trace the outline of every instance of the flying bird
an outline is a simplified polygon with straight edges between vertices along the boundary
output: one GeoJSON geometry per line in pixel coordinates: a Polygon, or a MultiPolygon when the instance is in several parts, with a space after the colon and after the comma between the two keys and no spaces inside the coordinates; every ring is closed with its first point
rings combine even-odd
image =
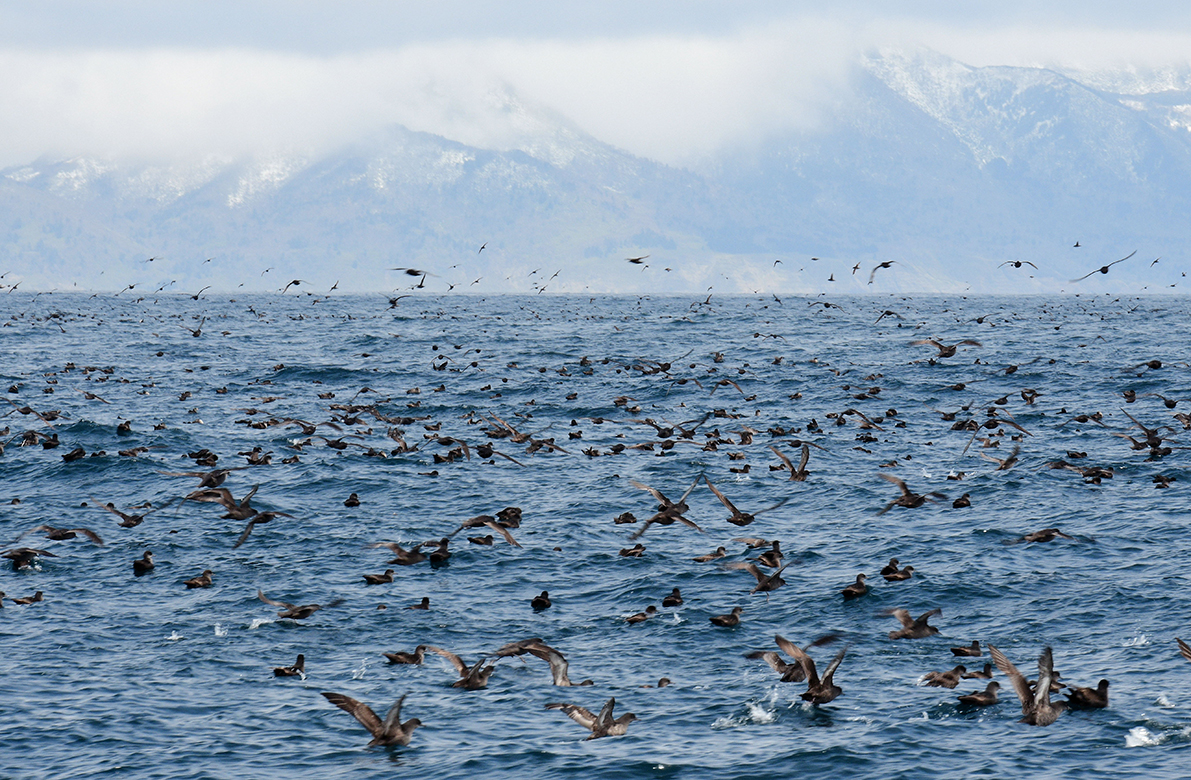
{"type": "Polygon", "coordinates": [[[1101,267],[1077,279],[1069,280],[1073,283],[1081,281],[1089,277],[1098,272],[1102,274],[1107,274],[1112,266],[1125,260],[1129,259],[1136,254],[1136,249],[1135,251],[1125,257],[1101,267]]]}
{"type": "Polygon", "coordinates": [[[1033,690],[1026,679],[1019,671],[996,647],[989,645],[988,649],[998,669],[1009,678],[1021,702],[1023,717],[1020,722],[1038,726],[1051,725],[1068,706],[1066,702],[1051,703],[1050,697],[1051,684],[1054,678],[1052,648],[1045,647],[1038,660],[1039,678],[1033,690]]]}
{"type": "Polygon", "coordinates": [[[345,695],[331,692],[321,692],[323,696],[334,705],[349,713],[372,734],[373,738],[368,746],[407,746],[411,740],[413,731],[423,723],[417,718],[409,719],[404,724],[400,722],[400,711],[406,695],[402,696],[390,709],[383,722],[369,706],[345,695]]]}
{"type": "Polygon", "coordinates": [[[637,719],[633,713],[627,713],[617,718],[612,717],[615,704],[614,696],[606,702],[598,715],[593,714],[589,710],[577,705],[566,703],[550,703],[545,705],[546,709],[561,710],[577,723],[591,731],[591,735],[587,739],[589,740],[607,736],[620,736],[625,734],[629,723],[637,719]]]}
{"type": "MultiPolygon", "coordinates": [[[[868,283],[871,285],[874,281],[876,271],[885,268],[889,268],[897,261],[884,261],[872,269],[868,283]]],[[[858,269],[859,264],[857,266],[858,269]]]]}
{"type": "Polygon", "coordinates": [[[308,618],[321,609],[335,607],[342,603],[343,599],[336,599],[325,605],[314,604],[306,605],[297,605],[290,603],[271,599],[258,589],[258,599],[272,606],[282,607],[283,609],[277,613],[279,618],[287,618],[297,620],[308,618]]]}

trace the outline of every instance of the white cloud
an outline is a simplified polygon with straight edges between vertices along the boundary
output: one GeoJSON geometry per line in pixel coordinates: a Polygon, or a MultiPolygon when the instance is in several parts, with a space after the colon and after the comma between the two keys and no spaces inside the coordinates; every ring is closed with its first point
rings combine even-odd
{"type": "Polygon", "coordinates": [[[0,165],[17,165],[38,157],[89,154],[165,158],[244,154],[290,148],[317,150],[360,138],[394,121],[475,145],[508,148],[542,128],[536,118],[515,112],[498,97],[509,88],[528,104],[554,110],[601,140],[654,159],[676,163],[726,144],[754,139],[777,130],[813,126],[825,105],[847,87],[847,75],[859,52],[876,45],[925,45],[971,64],[1059,65],[1089,69],[1185,66],[1191,37],[1181,32],[1059,27],[972,28],[902,19],[879,19],[862,24],[823,17],[801,17],[713,34],[649,34],[615,38],[525,40],[502,38],[421,42],[386,50],[323,56],[239,48],[48,50],[0,49],[0,165]]]}

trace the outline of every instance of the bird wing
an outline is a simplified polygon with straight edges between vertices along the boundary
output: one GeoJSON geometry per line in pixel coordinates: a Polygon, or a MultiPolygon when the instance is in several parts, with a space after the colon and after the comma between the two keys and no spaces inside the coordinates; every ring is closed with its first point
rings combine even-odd
{"type": "Polygon", "coordinates": [[[801,455],[798,470],[799,473],[804,472],[809,460],[810,454],[808,445],[804,443],[801,449],[801,455]]]}
{"type": "Polygon", "coordinates": [[[553,685],[570,685],[568,673],[568,663],[561,653],[548,646],[539,642],[525,647],[525,651],[549,663],[551,670],[553,685]]]}
{"type": "Polygon", "coordinates": [[[911,495],[911,492],[904,481],[897,477],[880,471],[877,476],[895,485],[900,489],[903,497],[911,495]]]}
{"type": "Polygon", "coordinates": [[[542,640],[539,638],[529,638],[531,639],[520,640],[508,643],[504,645],[490,655],[494,657],[505,657],[521,655],[529,651],[530,645],[542,645],[542,640]]]}
{"type": "Polygon", "coordinates": [[[513,537],[509,531],[509,530],[498,524],[494,521],[487,521],[484,525],[496,531],[505,539],[507,543],[515,547],[522,547],[513,537]]]}
{"type": "Polygon", "coordinates": [[[615,704],[615,698],[610,696],[610,699],[605,703],[597,717],[597,723],[601,728],[606,729],[613,725],[614,720],[612,715],[615,704]]]}
{"type": "Polygon", "coordinates": [[[1054,676],[1052,647],[1047,646],[1040,655],[1038,661],[1039,674],[1033,698],[1033,707],[1035,711],[1041,708],[1049,707],[1050,686],[1054,676]]]}
{"type": "Polygon", "coordinates": [[[598,723],[596,715],[581,706],[565,703],[551,703],[544,706],[547,709],[554,709],[561,710],[573,720],[585,728],[593,731],[598,723]]]}
{"type": "Polygon", "coordinates": [[[914,625],[920,625],[918,626],[926,625],[928,619],[933,616],[942,614],[941,608],[935,608],[921,615],[914,621],[914,625]]]}
{"type": "Polygon", "coordinates": [[[675,519],[687,526],[701,533],[705,533],[705,531],[695,523],[686,518],[682,515],[675,515],[675,519]]]}
{"type": "MultiPolygon", "coordinates": [[[[376,542],[365,546],[369,549],[380,547],[384,547],[397,554],[403,554],[408,552],[397,543],[391,542],[376,542]]],[[[458,530],[462,530],[462,526],[461,528],[458,530]]]]}
{"type": "Polygon", "coordinates": [[[772,651],[756,651],[745,654],[746,658],[763,660],[775,671],[779,674],[784,674],[789,666],[786,662],[782,660],[776,652],[772,651]]]}
{"type": "Polygon", "coordinates": [[[769,447],[782,461],[790,471],[792,475],[795,473],[795,469],[791,460],[775,447],[771,445],[769,447]]]}
{"type": "Polygon", "coordinates": [[[47,532],[51,530],[50,526],[43,524],[26,531],[19,535],[11,544],[15,545],[24,537],[34,533],[43,532],[47,532]]]}
{"type": "Polygon", "coordinates": [[[752,513],[754,516],[777,509],[781,507],[790,500],[790,497],[785,497],[775,504],[760,510],[758,510],[752,513]]]}
{"type": "MultiPolygon", "coordinates": [[[[380,737],[385,733],[385,728],[379,718],[369,706],[359,701],[345,695],[331,692],[321,692],[323,696],[336,706],[350,714],[375,737],[380,737]]],[[[400,700],[395,706],[399,708],[400,700]]]]}
{"type": "Polygon", "coordinates": [[[793,658],[798,658],[798,653],[803,652],[800,649],[787,639],[779,635],[775,635],[775,641],[778,647],[785,653],[793,658]]]}
{"type": "Polygon", "coordinates": [[[755,577],[759,585],[767,579],[769,575],[759,569],[755,564],[748,562],[732,562],[724,564],[722,568],[736,570],[746,570],[755,577]]]}
{"type": "Polygon", "coordinates": [[[1176,637],[1177,642],[1182,656],[1189,661],[1191,661],[1191,646],[1183,640],[1176,637]]]}
{"type": "Polygon", "coordinates": [[[493,454],[498,455],[520,466],[525,467],[525,465],[519,461],[499,451],[493,450],[493,454]]]}
{"type": "Polygon", "coordinates": [[[256,520],[250,520],[247,524],[243,532],[233,546],[233,549],[237,549],[244,543],[251,533],[256,524],[256,520]]]}
{"type": "Polygon", "coordinates": [[[834,673],[844,658],[848,648],[846,645],[832,660],[823,676],[822,681],[824,684],[831,685],[834,673]]]}
{"type": "Polygon", "coordinates": [[[184,501],[192,501],[212,503],[218,503],[230,510],[238,509],[238,506],[229,490],[225,488],[209,488],[195,491],[185,497],[184,501]]]}
{"type": "MultiPolygon", "coordinates": [[[[791,564],[788,562],[775,571],[763,578],[758,574],[758,585],[750,592],[754,593],[778,579],[783,570],[791,564]]],[[[780,586],[781,582],[777,584],[780,586]]]]}
{"type": "Polygon", "coordinates": [[[73,532],[82,534],[99,546],[104,546],[104,542],[95,532],[85,528],[68,529],[73,532]]]}
{"type": "Polygon", "coordinates": [[[131,519],[130,516],[114,508],[114,505],[109,502],[102,502],[91,495],[91,500],[100,508],[119,517],[123,520],[127,521],[131,519]]]}
{"type": "MultiPolygon", "coordinates": [[[[1001,651],[994,646],[988,645],[990,654],[998,669],[1009,678],[1018,697],[1021,702],[1023,715],[1028,715],[1033,708],[1033,693],[1030,689],[1028,683],[1013,663],[1008,660],[1001,651]]],[[[1047,685],[1049,688],[1049,679],[1047,685]]]]}
{"type": "Polygon", "coordinates": [[[813,659],[800,648],[780,636],[776,636],[775,640],[780,648],[794,659],[802,668],[810,687],[816,686],[820,682],[813,659]]]}
{"type": "Polygon", "coordinates": [[[709,479],[704,476],[704,481],[725,507],[735,516],[741,514],[737,508],[711,483],[709,479]]]}
{"type": "Polygon", "coordinates": [[[900,623],[906,628],[913,628],[915,621],[907,610],[900,608],[891,610],[887,613],[899,620],[900,623]]]}
{"type": "Polygon", "coordinates": [[[407,694],[399,698],[388,711],[383,724],[383,728],[385,732],[390,734],[401,731],[400,714],[402,705],[407,694]]]}
{"type": "Polygon", "coordinates": [[[469,669],[459,656],[451,652],[436,646],[427,645],[426,650],[442,656],[451,663],[462,677],[466,677],[469,673],[469,669]]]}
{"type": "Polygon", "coordinates": [[[274,606],[292,610],[297,608],[295,604],[274,600],[266,596],[262,591],[258,589],[258,598],[265,603],[274,606]]]}
{"type": "Polygon", "coordinates": [[[630,484],[638,488],[649,492],[660,504],[669,506],[673,503],[668,499],[659,491],[635,480],[630,480],[630,484]]]}

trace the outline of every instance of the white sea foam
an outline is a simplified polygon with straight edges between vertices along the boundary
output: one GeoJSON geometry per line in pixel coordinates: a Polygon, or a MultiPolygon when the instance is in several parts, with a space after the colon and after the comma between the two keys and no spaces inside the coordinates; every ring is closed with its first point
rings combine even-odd
{"type": "Polygon", "coordinates": [[[249,625],[250,630],[254,630],[258,628],[263,625],[269,624],[275,622],[272,618],[256,618],[251,621],[250,626],[249,625]]]}
{"type": "Polygon", "coordinates": [[[1164,741],[1164,737],[1154,734],[1144,727],[1139,726],[1134,728],[1126,735],[1125,741],[1127,747],[1152,746],[1157,745],[1164,741]]]}
{"type": "Polygon", "coordinates": [[[754,723],[773,723],[776,719],[776,712],[763,707],[759,704],[749,703],[747,705],[749,712],[749,720],[754,723]]]}
{"type": "Polygon", "coordinates": [[[228,629],[221,624],[217,622],[214,626],[214,633],[216,637],[226,637],[228,634],[228,629]]]}
{"type": "Polygon", "coordinates": [[[169,637],[167,637],[167,641],[178,641],[184,639],[185,637],[177,632],[178,631],[173,631],[169,637]]]}
{"type": "Polygon", "coordinates": [[[1149,645],[1150,643],[1148,636],[1141,634],[1126,640],[1122,643],[1122,647],[1141,647],[1149,645]]]}
{"type": "Polygon", "coordinates": [[[734,716],[724,716],[717,719],[713,722],[712,729],[719,730],[750,724],[766,724],[774,722],[777,718],[777,713],[775,709],[765,707],[761,702],[746,702],[745,706],[747,710],[746,714],[734,716]]]}
{"type": "Polygon", "coordinates": [[[352,679],[357,680],[362,679],[367,671],[368,663],[367,658],[361,660],[361,665],[352,671],[352,679]]]}

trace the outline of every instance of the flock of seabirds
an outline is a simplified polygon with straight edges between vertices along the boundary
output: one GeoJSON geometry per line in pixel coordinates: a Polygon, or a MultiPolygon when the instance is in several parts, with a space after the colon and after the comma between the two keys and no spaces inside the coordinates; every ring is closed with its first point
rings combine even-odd
{"type": "MultiPolygon", "coordinates": [[[[272,415],[266,408],[240,409],[247,417],[237,422],[250,429],[300,431],[283,463],[298,463],[305,448],[319,446],[381,458],[407,457],[436,466],[478,460],[524,470],[530,457],[553,455],[573,458],[667,454],[679,446],[724,453],[731,474],[748,473],[759,450],[770,470],[793,482],[814,482],[811,458],[831,437],[831,427],[853,426],[859,442],[873,446],[887,426],[904,427],[895,408],[868,414],[856,407],[865,402],[888,403],[879,386],[842,386],[851,393],[846,407],[797,428],[757,428],[754,420],[715,406],[727,392],[752,401],[735,378],[747,373],[715,351],[706,363],[680,364],[684,359],[581,359],[553,370],[559,377],[591,378],[605,365],[667,387],[691,383],[707,396],[709,408],[678,424],[652,419],[635,398],[618,396],[605,417],[590,417],[586,431],[573,419],[566,440],[518,427],[493,413],[467,412],[468,435],[442,432],[444,420],[416,414],[416,406],[363,387],[345,402],[333,392],[317,392],[327,418],[315,421],[272,415]],[[603,450],[591,443],[593,428],[621,430],[603,450]],[[625,445],[623,431],[651,431],[650,440],[625,445]],[[407,430],[421,428],[421,441],[407,430]]],[[[956,660],[992,658],[980,668],[959,664],[923,675],[922,684],[956,690],[970,680],[985,687],[957,696],[960,708],[984,708],[998,703],[1002,686],[995,678],[994,666],[1008,682],[1021,707],[1022,723],[1049,726],[1066,710],[1107,708],[1109,680],[1084,688],[1063,680],[1049,646],[1042,650],[1033,669],[1023,671],[997,647],[976,641],[949,649],[956,660]]],[[[229,454],[203,449],[183,454],[196,465],[189,471],[159,470],[164,477],[198,479],[194,487],[162,505],[143,504],[124,509],[94,496],[91,505],[112,514],[121,530],[136,527],[167,506],[213,505],[226,520],[246,523],[232,548],[251,544],[253,531],[267,523],[297,519],[289,512],[253,508],[260,481],[238,499],[224,483],[243,470],[249,474],[272,463],[273,453],[259,446],[237,454],[242,465],[219,466],[229,454]]],[[[66,384],[90,403],[111,405],[101,394],[103,382],[118,381],[113,367],[67,365],[45,374],[43,387],[21,381],[7,388],[8,420],[0,453],[18,457],[14,447],[63,448],[62,465],[107,453],[76,446],[58,434],[70,417],[44,403],[66,384]]],[[[701,486],[712,493],[727,514],[713,521],[744,529],[762,514],[780,509],[788,499],[749,512],[737,507],[704,470],[678,495],[630,479],[654,503],[629,509],[608,522],[635,527],[619,557],[645,556],[644,535],[679,532],[704,533],[709,520],[692,518],[688,500],[701,486]]],[[[829,633],[801,647],[779,635],[774,638],[777,650],[751,651],[745,656],[769,665],[782,682],[807,685],[800,697],[812,706],[827,705],[845,692],[836,680],[850,649],[844,637],[829,633]],[[838,645],[826,667],[817,666],[811,652],[838,645]]],[[[948,429],[962,433],[999,472],[1018,465],[1021,442],[1033,434],[1015,420],[1011,405],[1033,406],[1044,393],[1024,386],[1017,394],[939,414],[948,429]],[[1004,442],[1007,456],[990,456],[1004,442]]],[[[555,687],[591,686],[593,681],[572,682],[566,657],[540,637],[511,642],[470,662],[442,647],[423,643],[410,652],[384,652],[390,665],[422,664],[427,653],[444,657],[459,674],[452,687],[471,691],[485,688],[500,659],[526,656],[546,663],[555,687]]],[[[522,522],[522,509],[510,505],[495,514],[470,517],[440,539],[409,545],[381,540],[369,546],[391,552],[390,566],[447,566],[461,531],[468,545],[520,545],[515,534],[522,522]]],[[[1099,413],[1072,416],[1063,423],[1099,427],[1154,462],[1171,453],[1174,432],[1191,429],[1191,415],[1176,411],[1181,399],[1120,388],[1120,402],[1128,406],[1148,396],[1159,398],[1171,419],[1146,424],[1122,407],[1133,429],[1111,432],[1099,413]]],[[[404,694],[381,716],[367,704],[338,692],[323,692],[327,701],[352,715],[372,736],[370,746],[408,746],[421,720],[401,720],[404,694]]],[[[31,536],[62,543],[77,540],[103,546],[105,532],[40,524],[21,533],[1,554],[16,571],[40,571],[44,559],[69,556],[61,547],[27,546],[31,536]]],[[[718,565],[756,580],[749,594],[770,594],[782,588],[787,566],[780,541],[743,534],[732,539],[757,557],[718,565]]],[[[551,702],[544,707],[567,715],[595,738],[624,735],[636,716],[630,712],[616,716],[613,696],[596,713],[575,703],[551,702]]],[[[968,492],[953,501],[940,492],[917,493],[902,479],[884,471],[877,474],[897,490],[880,513],[912,510],[933,502],[949,502],[956,511],[972,505],[968,492]]],[[[884,612],[899,626],[888,633],[890,641],[925,639],[940,633],[929,621],[942,612],[936,608],[916,616],[901,608],[884,612]]],[[[1045,466],[1074,472],[1090,484],[1113,478],[1113,468],[1082,464],[1087,453],[1069,452],[1045,466]]],[[[302,622],[343,602],[294,604],[258,592],[260,601],[278,608],[277,618],[302,622]]],[[[909,344],[934,350],[922,360],[932,365],[983,345],[973,338],[950,343],[928,337],[909,344]]],[[[455,357],[436,348],[430,363],[436,371],[464,372],[471,349],[455,357]]],[[[893,584],[914,578],[915,568],[893,558],[875,576],[893,584]]],[[[836,596],[847,601],[863,599],[870,593],[869,575],[861,573],[836,596]]],[[[1042,544],[1073,537],[1052,526],[1024,535],[1017,543],[1042,544]]],[[[127,564],[132,577],[153,575],[155,555],[149,550],[127,564]]],[[[0,607],[31,607],[47,597],[41,590],[15,599],[0,592],[0,607]]],[[[208,569],[178,583],[188,589],[211,588],[217,573],[208,569]]],[[[730,629],[740,624],[743,608],[708,618],[713,627],[730,629]]],[[[275,677],[305,677],[305,658],[300,653],[293,665],[273,668],[275,677]]],[[[397,568],[360,575],[365,586],[395,582],[397,568]]],[[[123,457],[180,455],[131,446],[118,452],[123,457]]],[[[731,555],[722,546],[692,560],[703,566],[731,555]]],[[[537,613],[553,607],[548,589],[526,605],[537,613]]],[[[113,433],[117,442],[135,435],[131,418],[126,416],[113,433]]],[[[632,627],[658,615],[657,606],[623,619],[632,627]]],[[[684,604],[679,587],[661,601],[664,609],[684,604]]],[[[1162,362],[1154,358],[1134,368],[1160,373],[1162,362]]],[[[1178,637],[1177,651],[1191,662],[1191,645],[1178,637]]],[[[401,268],[408,274],[424,285],[429,272],[401,268]]],[[[1167,488],[1174,478],[1154,474],[1155,488],[1167,488]]],[[[196,328],[184,326],[195,339],[203,336],[204,315],[196,328]]],[[[406,609],[431,609],[429,596],[406,609]]],[[[343,505],[360,506],[359,495],[350,493],[343,505]]],[[[888,308],[875,321],[901,316],[888,308]]],[[[1113,262],[1087,274],[1108,273],[1113,262]]],[[[690,309],[710,306],[710,297],[690,309]]],[[[811,300],[829,310],[835,304],[811,300]]],[[[1019,366],[1000,369],[1011,376],[1019,366]]],[[[646,256],[626,259],[640,265],[646,256]]]]}

